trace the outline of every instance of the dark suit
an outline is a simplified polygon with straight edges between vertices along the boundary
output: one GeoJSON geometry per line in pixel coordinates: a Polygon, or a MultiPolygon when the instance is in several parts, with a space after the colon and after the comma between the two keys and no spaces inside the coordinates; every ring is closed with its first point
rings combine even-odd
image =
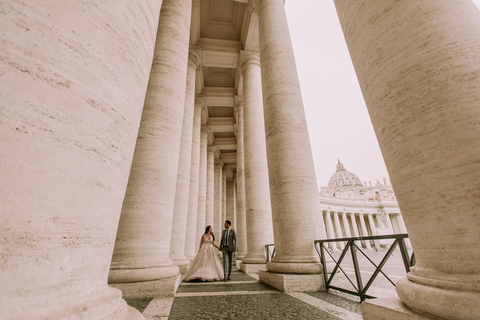
{"type": "Polygon", "coordinates": [[[223,261],[224,277],[230,277],[233,263],[233,254],[234,254],[233,250],[237,249],[237,236],[235,231],[231,227],[228,231],[228,237],[226,238],[227,229],[223,229],[222,236],[220,243],[220,247],[222,251],[223,261]],[[228,258],[228,263],[226,262],[228,258]]]}

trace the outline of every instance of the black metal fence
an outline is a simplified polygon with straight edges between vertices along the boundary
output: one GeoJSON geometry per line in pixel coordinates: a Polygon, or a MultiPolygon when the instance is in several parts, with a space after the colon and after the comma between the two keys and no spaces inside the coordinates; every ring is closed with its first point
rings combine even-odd
{"type": "Polygon", "coordinates": [[[345,238],[322,240],[317,240],[313,242],[320,257],[323,268],[323,272],[326,288],[326,290],[333,289],[354,295],[359,296],[362,301],[368,298],[376,298],[366,293],[375,280],[378,274],[382,273],[394,287],[395,283],[384,273],[382,269],[397,246],[399,246],[406,272],[410,272],[410,267],[414,265],[415,261],[414,254],[410,257],[404,240],[408,238],[408,234],[394,234],[390,235],[345,238]],[[355,241],[387,240],[394,239],[393,243],[389,247],[379,264],[375,264],[367,255],[362,248],[358,247],[355,241]],[[376,268],[365,285],[363,285],[360,267],[358,261],[357,252],[360,252],[376,268]],[[341,266],[341,264],[347,253],[350,248],[355,273],[356,283],[348,276],[341,266]],[[339,270],[343,273],[348,280],[355,289],[355,291],[332,285],[332,281],[339,270]],[[330,252],[324,245],[329,242],[345,242],[345,247],[337,261],[330,252]],[[329,275],[327,271],[326,257],[325,252],[328,253],[335,263],[335,267],[329,275]]]}
{"type": "Polygon", "coordinates": [[[270,262],[273,257],[275,254],[275,245],[273,244],[267,244],[269,245],[265,245],[266,256],[267,258],[267,262],[270,262]]]}

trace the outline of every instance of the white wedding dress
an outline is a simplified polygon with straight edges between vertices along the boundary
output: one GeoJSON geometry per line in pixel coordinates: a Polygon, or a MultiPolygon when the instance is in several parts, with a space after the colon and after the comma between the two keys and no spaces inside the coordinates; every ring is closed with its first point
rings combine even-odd
{"type": "Polygon", "coordinates": [[[223,280],[224,276],[223,267],[219,259],[216,254],[217,249],[213,246],[213,240],[205,240],[203,243],[199,252],[191,263],[186,272],[185,277],[185,281],[189,281],[195,279],[199,279],[203,281],[208,281],[223,280]]]}

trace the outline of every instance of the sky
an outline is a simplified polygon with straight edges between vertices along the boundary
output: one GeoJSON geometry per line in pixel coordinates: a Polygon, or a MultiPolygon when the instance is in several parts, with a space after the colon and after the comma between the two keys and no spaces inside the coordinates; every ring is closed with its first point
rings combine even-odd
{"type": "MultiPolygon", "coordinates": [[[[345,42],[333,0],[286,0],[285,5],[296,61],[314,160],[318,186],[326,186],[330,178],[335,172],[338,158],[344,165],[345,169],[357,175],[361,181],[383,181],[383,176],[390,180],[368,113],[345,42]]],[[[480,0],[474,0],[475,4],[480,5],[480,0]]]]}

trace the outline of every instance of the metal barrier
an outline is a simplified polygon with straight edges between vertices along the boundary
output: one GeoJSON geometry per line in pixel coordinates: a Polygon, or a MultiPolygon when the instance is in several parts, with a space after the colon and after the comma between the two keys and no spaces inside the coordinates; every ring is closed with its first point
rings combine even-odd
{"type": "Polygon", "coordinates": [[[275,254],[275,245],[273,244],[267,244],[269,245],[265,245],[266,256],[267,258],[267,263],[271,261],[275,254]]]}
{"type": "Polygon", "coordinates": [[[395,287],[395,283],[381,270],[398,245],[401,253],[406,272],[410,272],[410,267],[414,265],[415,259],[414,254],[409,259],[407,248],[405,244],[405,238],[408,238],[408,234],[393,234],[391,235],[345,238],[322,240],[315,240],[314,245],[320,257],[323,268],[323,273],[327,292],[331,289],[333,289],[354,295],[359,296],[362,301],[368,298],[376,298],[366,293],[379,273],[382,273],[390,282],[395,287]],[[378,266],[366,255],[364,251],[355,244],[355,241],[385,240],[386,239],[395,239],[381,261],[378,266]],[[365,286],[363,286],[362,279],[357,257],[357,248],[376,268],[365,286]],[[346,254],[349,248],[350,248],[356,279],[356,285],[350,278],[340,265],[346,254]],[[339,269],[341,270],[351,284],[352,284],[356,291],[354,291],[332,285],[332,281],[339,269]],[[331,242],[341,242],[347,242],[337,262],[327,248],[325,248],[324,243],[331,242]],[[336,264],[329,278],[327,271],[326,259],[325,252],[327,252],[336,264]]]}

